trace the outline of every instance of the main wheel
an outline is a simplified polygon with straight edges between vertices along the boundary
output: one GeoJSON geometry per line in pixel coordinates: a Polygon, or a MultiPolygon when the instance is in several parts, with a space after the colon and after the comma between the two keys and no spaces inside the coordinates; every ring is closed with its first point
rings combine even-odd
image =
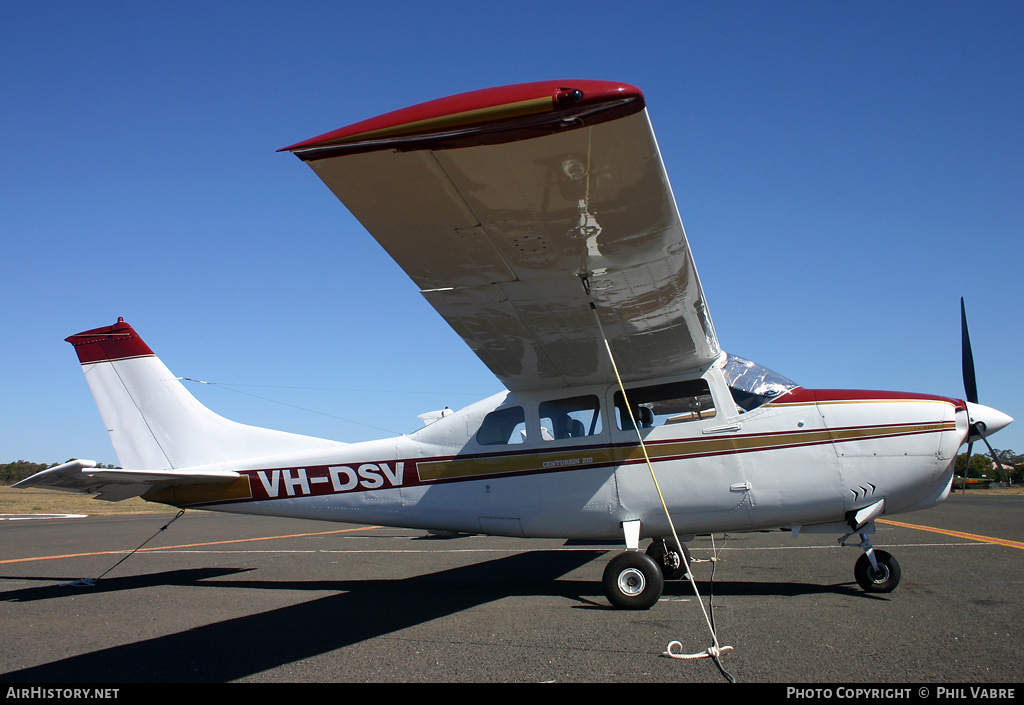
{"type": "Polygon", "coordinates": [[[681,544],[682,556],[681,560],[678,552],[669,550],[666,539],[655,539],[646,550],[646,554],[652,558],[661,568],[665,580],[677,580],[685,577],[688,573],[691,560],[688,548],[685,544],[681,544]]]}
{"type": "Polygon", "coordinates": [[[606,567],[603,577],[603,584],[607,598],[614,607],[621,609],[641,610],[648,609],[656,603],[662,593],[664,580],[661,568],[649,555],[635,551],[626,551],[613,558],[606,567]]]}
{"type": "Polygon", "coordinates": [[[862,555],[856,562],[854,571],[857,583],[867,592],[886,593],[893,591],[900,582],[901,572],[899,564],[893,556],[887,552],[875,550],[874,554],[878,567],[877,571],[873,568],[866,554],[862,555]]]}

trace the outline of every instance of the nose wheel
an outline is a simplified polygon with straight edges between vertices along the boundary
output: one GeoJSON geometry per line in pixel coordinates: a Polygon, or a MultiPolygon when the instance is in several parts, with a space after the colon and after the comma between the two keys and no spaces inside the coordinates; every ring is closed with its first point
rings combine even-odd
{"type": "Polygon", "coordinates": [[[860,547],[864,552],[855,563],[854,572],[856,581],[864,591],[872,593],[888,593],[893,591],[899,584],[901,577],[901,570],[898,561],[886,551],[874,549],[866,533],[862,533],[860,547]]]}
{"type": "Polygon", "coordinates": [[[893,556],[886,551],[875,550],[868,536],[874,531],[874,520],[884,512],[885,500],[882,499],[872,505],[847,512],[846,520],[853,532],[843,535],[839,540],[840,544],[845,546],[848,538],[855,535],[860,536],[860,544],[863,554],[857,561],[854,568],[855,579],[864,591],[874,593],[888,593],[893,591],[901,580],[901,570],[899,564],[893,556]]]}
{"type": "Polygon", "coordinates": [[[899,583],[901,578],[901,570],[898,562],[892,555],[885,551],[872,549],[875,561],[873,566],[867,552],[856,561],[854,572],[856,580],[860,587],[867,592],[878,593],[887,593],[893,591],[899,583]]]}

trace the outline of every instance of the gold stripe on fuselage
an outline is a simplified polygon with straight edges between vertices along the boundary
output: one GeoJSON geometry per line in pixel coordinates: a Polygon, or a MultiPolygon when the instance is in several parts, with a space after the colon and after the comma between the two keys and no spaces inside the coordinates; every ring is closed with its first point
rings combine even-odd
{"type": "MultiPolygon", "coordinates": [[[[547,472],[589,467],[611,466],[643,462],[644,456],[639,444],[611,446],[595,446],[546,452],[507,454],[472,457],[458,457],[433,461],[417,462],[417,472],[421,482],[432,482],[533,472],[547,472]]],[[[837,429],[825,429],[723,438],[659,441],[646,444],[650,459],[655,462],[721,454],[765,451],[796,446],[846,442],[891,436],[906,435],[954,430],[955,422],[945,422],[837,429]]]]}

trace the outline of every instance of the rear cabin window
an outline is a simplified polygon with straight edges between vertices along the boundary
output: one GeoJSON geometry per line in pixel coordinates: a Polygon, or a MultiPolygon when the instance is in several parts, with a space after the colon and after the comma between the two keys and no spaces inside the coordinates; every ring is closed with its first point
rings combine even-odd
{"type": "Polygon", "coordinates": [[[526,434],[525,414],[522,407],[508,407],[510,408],[496,410],[487,415],[476,435],[477,441],[480,445],[496,445],[519,444],[525,442],[526,434]]]}
{"type": "Polygon", "coordinates": [[[602,431],[599,398],[594,394],[542,402],[539,407],[541,437],[548,441],[597,435],[602,431]]]}
{"type": "MultiPolygon", "coordinates": [[[[641,429],[670,424],[687,422],[715,417],[716,411],[707,381],[703,379],[695,379],[686,381],[629,389],[626,395],[637,424],[641,429]]],[[[633,430],[633,424],[621,392],[615,392],[614,402],[618,427],[622,430],[633,430]]]]}

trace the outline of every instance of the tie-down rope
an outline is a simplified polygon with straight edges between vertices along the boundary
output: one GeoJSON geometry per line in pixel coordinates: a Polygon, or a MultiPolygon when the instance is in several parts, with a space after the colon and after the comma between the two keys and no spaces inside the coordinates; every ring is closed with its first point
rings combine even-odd
{"type": "MultiPolygon", "coordinates": [[[[628,400],[626,390],[618,369],[616,361],[599,316],[596,305],[592,298],[588,278],[584,272],[581,278],[601,336],[629,417],[637,436],[642,453],[670,527],[675,544],[681,558],[685,557],[675,527],[659,484],[649,455],[632,408],[628,400]]],[[[694,654],[684,654],[676,652],[674,647],[683,648],[679,641],[671,641],[662,656],[680,659],[692,659],[709,657],[717,659],[723,651],[732,650],[731,646],[721,646],[719,642],[707,610],[701,598],[692,573],[687,565],[687,574],[704,616],[714,643],[704,651],[694,654]]]]}
{"type": "Polygon", "coordinates": [[[154,538],[169,527],[171,523],[175,521],[185,513],[185,509],[181,509],[174,517],[149,538],[122,558],[96,578],[84,578],[68,583],[61,586],[84,587],[94,587],[97,582],[142,548],[154,538]]]}

